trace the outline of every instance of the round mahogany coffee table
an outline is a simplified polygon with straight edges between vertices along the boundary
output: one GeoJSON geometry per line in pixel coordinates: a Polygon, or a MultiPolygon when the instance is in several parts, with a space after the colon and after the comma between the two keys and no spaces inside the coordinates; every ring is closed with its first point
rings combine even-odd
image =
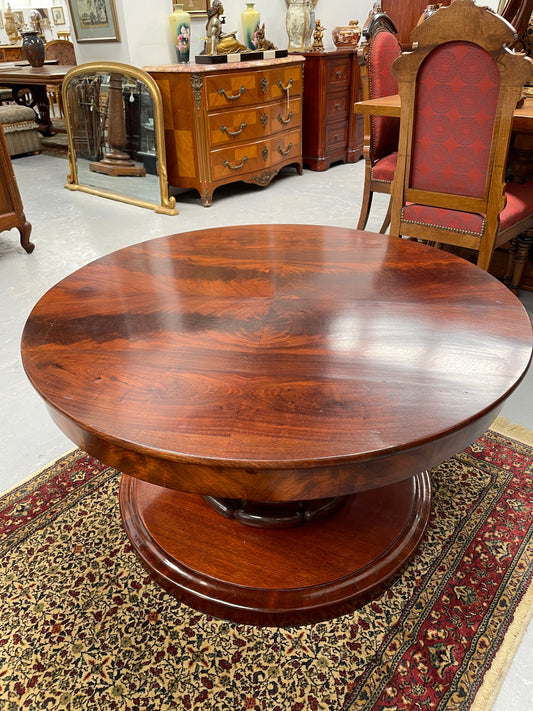
{"type": "Polygon", "coordinates": [[[265,225],[216,228],[164,237],[122,249],[85,266],[53,287],[36,305],[25,326],[22,342],[23,367],[60,428],[83,450],[123,472],[119,498],[124,526],[137,554],[165,588],[190,605],[214,615],[252,624],[296,624],[332,617],[364,603],[383,588],[415,552],[430,516],[430,482],[427,470],[461,450],[484,432],[526,372],[533,352],[529,316],[514,295],[491,276],[462,259],[418,243],[350,229],[297,225],[265,225]]]}

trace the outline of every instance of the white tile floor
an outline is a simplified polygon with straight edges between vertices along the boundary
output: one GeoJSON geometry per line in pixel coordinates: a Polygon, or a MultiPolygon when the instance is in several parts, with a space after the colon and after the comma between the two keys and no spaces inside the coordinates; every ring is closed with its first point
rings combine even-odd
{"type": "MultiPolygon", "coordinates": [[[[63,277],[92,260],[121,247],[155,237],[193,229],[229,224],[278,223],[311,223],[354,227],[357,221],[363,177],[363,164],[338,165],[323,173],[307,171],[299,177],[291,167],[266,188],[236,184],[216,191],[212,207],[202,208],[198,195],[192,192],[181,196],[178,202],[179,216],[158,215],[149,210],[64,189],[68,166],[64,158],[39,155],[14,159],[13,163],[27,218],[33,226],[32,239],[37,246],[30,256],[21,249],[17,230],[0,235],[0,341],[3,355],[0,365],[0,391],[3,397],[0,412],[0,440],[2,447],[0,462],[0,492],[5,490],[74,447],[52,423],[41,401],[27,381],[21,365],[19,349],[21,332],[30,310],[41,295],[63,277]]],[[[532,623],[513,661],[495,705],[494,711],[533,710],[533,627],[532,623]]],[[[532,370],[505,405],[501,414],[509,420],[533,429],[533,374],[532,370]]],[[[367,228],[378,232],[386,206],[385,196],[377,196],[375,209],[367,228]]],[[[520,297],[533,315],[533,293],[523,293],[520,297]]]]}

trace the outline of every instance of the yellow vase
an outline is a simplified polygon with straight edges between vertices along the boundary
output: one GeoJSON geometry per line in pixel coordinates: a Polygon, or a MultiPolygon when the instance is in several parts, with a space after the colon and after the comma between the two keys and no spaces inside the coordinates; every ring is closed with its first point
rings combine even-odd
{"type": "Polygon", "coordinates": [[[170,14],[169,19],[172,35],[176,50],[176,54],[178,63],[188,63],[190,54],[190,31],[191,25],[190,14],[184,10],[183,4],[174,4],[172,13],[170,14]]]}

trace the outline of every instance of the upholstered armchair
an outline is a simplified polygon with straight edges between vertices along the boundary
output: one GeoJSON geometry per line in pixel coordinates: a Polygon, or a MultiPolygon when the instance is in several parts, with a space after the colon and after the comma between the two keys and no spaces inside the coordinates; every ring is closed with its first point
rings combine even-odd
{"type": "MultiPolygon", "coordinates": [[[[374,193],[390,194],[396,165],[399,130],[399,119],[391,117],[364,115],[364,132],[363,151],[365,162],[365,177],[361,210],[357,228],[364,229],[368,220],[374,193]]],[[[392,72],[392,64],[402,51],[395,35],[396,29],[389,17],[385,13],[379,12],[370,17],[363,30],[364,41],[358,50],[362,87],[362,99],[366,100],[398,93],[397,81],[392,72]]],[[[381,232],[385,232],[390,222],[390,208],[381,228],[381,232]]]]}
{"type": "Polygon", "coordinates": [[[393,72],[397,76],[401,101],[401,125],[397,166],[392,191],[391,235],[409,237],[441,245],[446,244],[469,248],[477,252],[477,263],[484,271],[489,269],[494,249],[533,226],[533,183],[506,183],[506,167],[514,110],[522,92],[522,86],[533,76],[533,62],[528,58],[508,50],[516,35],[512,26],[488,8],[476,6],[473,0],[456,0],[450,6],[441,8],[410,33],[416,48],[395,60],[393,72]]]}

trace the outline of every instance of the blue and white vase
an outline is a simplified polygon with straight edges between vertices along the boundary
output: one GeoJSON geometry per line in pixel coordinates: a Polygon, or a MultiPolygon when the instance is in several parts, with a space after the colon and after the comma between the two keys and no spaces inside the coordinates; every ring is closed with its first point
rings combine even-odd
{"type": "Polygon", "coordinates": [[[288,52],[295,52],[312,51],[312,37],[315,26],[315,19],[314,6],[312,0],[290,0],[286,16],[286,28],[289,39],[288,52]]]}

